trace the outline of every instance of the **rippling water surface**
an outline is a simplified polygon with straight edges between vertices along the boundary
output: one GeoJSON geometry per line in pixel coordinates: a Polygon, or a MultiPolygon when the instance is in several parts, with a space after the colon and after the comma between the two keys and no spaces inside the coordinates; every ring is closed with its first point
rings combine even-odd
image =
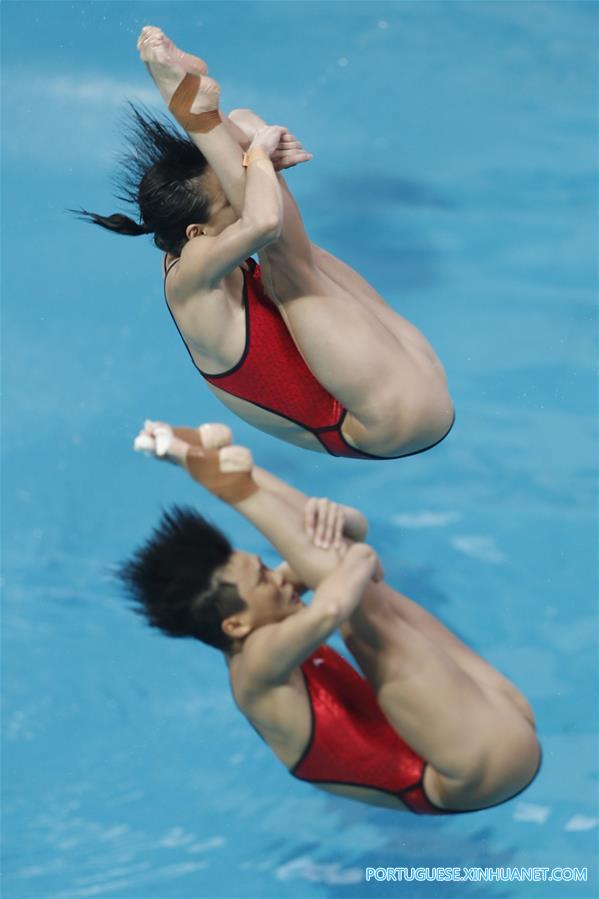
{"type": "Polygon", "coordinates": [[[597,832],[595,383],[594,368],[597,207],[597,6],[593,3],[38,3],[4,4],[4,212],[5,384],[4,421],[4,896],[14,899],[103,896],[136,899],[312,897],[597,897],[597,832]],[[250,106],[298,133],[316,158],[289,176],[313,239],[357,266],[397,308],[425,331],[446,364],[459,417],[454,433],[440,448],[404,462],[372,465],[302,453],[237,423],[236,433],[260,462],[312,494],[358,503],[368,515],[390,579],[440,617],[519,684],[534,703],[546,757],[542,775],[525,795],[491,812],[440,820],[397,815],[322,795],[289,778],[232,706],[220,655],[201,646],[152,634],[126,607],[110,575],[110,565],[130,553],[169,502],[194,501],[233,535],[238,545],[273,558],[246,524],[189,485],[178,473],[131,454],[130,439],[145,416],[188,422],[228,419],[191,369],[161,299],[160,256],[149,244],[92,231],[62,213],[67,206],[116,211],[109,182],[124,96],[153,100],[152,87],[135,59],[134,38],[149,20],[206,56],[222,83],[224,107],[250,106]],[[365,884],[365,866],[589,866],[587,884],[365,884]]]}

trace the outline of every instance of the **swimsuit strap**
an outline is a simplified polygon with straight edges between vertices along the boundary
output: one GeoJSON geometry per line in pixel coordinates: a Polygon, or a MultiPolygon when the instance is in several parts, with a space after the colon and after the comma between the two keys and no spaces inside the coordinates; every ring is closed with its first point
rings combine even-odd
{"type": "Polygon", "coordinates": [[[165,279],[170,271],[174,266],[181,259],[178,256],[167,268],[167,262],[168,254],[165,254],[163,258],[163,270],[165,279]]]}

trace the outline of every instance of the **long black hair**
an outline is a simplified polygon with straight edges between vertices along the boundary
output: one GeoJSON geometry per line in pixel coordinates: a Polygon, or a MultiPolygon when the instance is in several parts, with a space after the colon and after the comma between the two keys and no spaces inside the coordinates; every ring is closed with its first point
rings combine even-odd
{"type": "Polygon", "coordinates": [[[167,118],[158,119],[145,108],[129,103],[130,115],[125,127],[128,148],[121,158],[116,183],[118,191],[117,199],[136,207],[139,222],[120,213],[104,216],[83,209],[73,210],[79,217],[119,234],[132,235],[154,234],[154,244],[163,251],[178,256],[187,240],[185,232],[188,225],[209,221],[210,199],[201,189],[199,181],[207,166],[206,158],[188,137],[183,136],[167,118]]]}
{"type": "Polygon", "coordinates": [[[231,647],[231,641],[222,630],[222,621],[247,607],[233,584],[214,582],[214,573],[227,563],[233,551],[231,544],[221,532],[192,508],[174,506],[164,514],[148,540],[133,553],[132,557],[118,567],[116,574],[134,605],[134,610],[145,617],[149,624],[170,636],[195,638],[224,651],[231,647]]]}

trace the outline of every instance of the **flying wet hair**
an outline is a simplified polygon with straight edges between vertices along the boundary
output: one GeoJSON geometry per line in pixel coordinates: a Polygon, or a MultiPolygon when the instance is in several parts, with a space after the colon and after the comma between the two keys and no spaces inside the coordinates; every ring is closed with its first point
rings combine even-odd
{"type": "Polygon", "coordinates": [[[134,236],[153,234],[155,245],[164,252],[179,256],[187,240],[185,230],[191,224],[208,222],[211,204],[209,196],[201,191],[200,178],[207,168],[207,161],[199,149],[166,118],[158,119],[145,108],[128,103],[130,115],[126,121],[124,132],[129,146],[120,159],[116,179],[117,199],[136,207],[139,222],[121,213],[104,216],[83,209],[69,210],[79,217],[116,233],[134,236]]]}
{"type": "Polygon", "coordinates": [[[195,638],[224,651],[231,649],[231,641],[222,630],[222,621],[247,607],[234,585],[216,581],[213,574],[230,560],[233,549],[227,538],[213,525],[191,508],[175,506],[166,511],[147,541],[133,553],[132,557],[117,568],[116,574],[133,603],[136,612],[146,618],[149,624],[170,636],[195,638]]]}

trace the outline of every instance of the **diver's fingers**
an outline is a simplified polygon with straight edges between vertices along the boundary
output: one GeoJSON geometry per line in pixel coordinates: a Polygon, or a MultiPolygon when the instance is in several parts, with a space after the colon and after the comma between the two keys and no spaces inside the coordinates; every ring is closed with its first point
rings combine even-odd
{"type": "Polygon", "coordinates": [[[307,156],[312,157],[312,154],[300,145],[294,147],[278,146],[273,153],[273,156],[280,159],[294,158],[298,158],[301,156],[307,156]]]}
{"type": "Polygon", "coordinates": [[[304,525],[307,533],[312,539],[314,537],[317,509],[317,498],[309,498],[305,506],[304,513],[304,525]]]}
{"type": "Polygon", "coordinates": [[[376,565],[372,577],[373,582],[380,582],[384,580],[385,574],[383,567],[378,554],[376,554],[376,565]]]}
{"type": "Polygon", "coordinates": [[[329,549],[332,545],[335,532],[337,528],[337,521],[340,510],[339,505],[331,501],[329,501],[327,516],[326,530],[324,540],[324,548],[329,549]]]}
{"type": "Polygon", "coordinates": [[[326,549],[326,541],[325,541],[327,530],[329,511],[330,501],[326,498],[322,498],[318,500],[318,522],[316,528],[316,534],[315,541],[316,545],[326,549]]]}
{"type": "Polygon", "coordinates": [[[339,547],[334,548],[339,561],[342,561],[345,557],[347,553],[349,548],[352,544],[346,540],[342,540],[339,547]]]}
{"type": "Polygon", "coordinates": [[[273,155],[272,159],[279,165],[287,167],[306,161],[313,159],[313,155],[303,150],[295,150],[291,151],[276,151],[273,155]]]}
{"type": "Polygon", "coordinates": [[[313,155],[305,152],[297,152],[297,155],[288,154],[290,155],[280,155],[277,153],[273,154],[272,161],[276,171],[285,170],[300,164],[313,160],[313,155]]]}
{"type": "Polygon", "coordinates": [[[320,546],[324,527],[323,519],[326,513],[326,498],[318,498],[316,501],[316,517],[314,529],[314,536],[313,541],[315,545],[320,546]]]}
{"type": "Polygon", "coordinates": [[[345,513],[342,507],[338,507],[337,517],[336,518],[333,545],[335,549],[339,549],[341,547],[343,532],[345,521],[345,513]]]}
{"type": "Polygon", "coordinates": [[[297,137],[290,132],[286,130],[281,136],[281,141],[287,144],[292,143],[296,143],[297,145],[301,145],[301,143],[297,137]]]}

